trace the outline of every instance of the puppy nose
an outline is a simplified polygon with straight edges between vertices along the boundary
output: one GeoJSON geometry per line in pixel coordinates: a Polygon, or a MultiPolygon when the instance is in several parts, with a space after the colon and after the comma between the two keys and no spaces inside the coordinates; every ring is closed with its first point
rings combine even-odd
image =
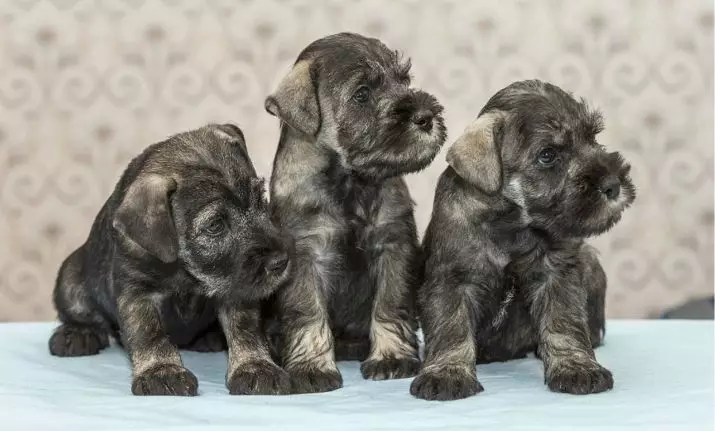
{"type": "Polygon", "coordinates": [[[412,122],[416,125],[422,130],[426,132],[431,131],[433,125],[433,121],[434,115],[430,110],[423,109],[416,111],[412,118],[412,122]]]}
{"type": "Polygon", "coordinates": [[[280,274],[284,272],[287,267],[289,262],[289,258],[288,253],[284,252],[276,252],[267,260],[266,267],[266,271],[273,274],[280,274]]]}
{"type": "Polygon", "coordinates": [[[600,190],[607,198],[611,200],[615,200],[619,196],[621,187],[620,180],[616,177],[609,177],[600,185],[600,190]]]}

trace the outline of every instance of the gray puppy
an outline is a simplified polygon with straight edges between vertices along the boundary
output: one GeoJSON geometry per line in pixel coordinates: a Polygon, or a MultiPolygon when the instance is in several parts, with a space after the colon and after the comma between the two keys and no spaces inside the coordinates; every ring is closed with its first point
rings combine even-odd
{"type": "Polygon", "coordinates": [[[69,256],[60,268],[54,293],[54,301],[61,323],[49,341],[50,352],[57,356],[93,355],[109,345],[109,335],[119,340],[129,351],[133,371],[132,392],[137,395],[197,395],[197,378],[183,366],[177,346],[194,350],[222,350],[224,341],[218,322],[224,331],[229,349],[229,365],[225,383],[232,394],[271,394],[288,392],[288,375],[272,361],[260,320],[260,301],[274,292],[290,278],[293,240],[270,222],[263,181],[256,176],[241,130],[234,125],[226,124],[209,126],[174,136],[150,146],[131,162],[96,218],[86,242],[69,256]]]}
{"type": "Polygon", "coordinates": [[[546,384],[552,391],[583,394],[605,391],[613,387],[612,374],[597,362],[592,349],[603,341],[606,276],[593,251],[583,239],[610,230],[636,196],[629,175],[629,167],[618,153],[609,153],[595,140],[602,127],[602,116],[557,87],[537,80],[514,83],[495,94],[447,153],[448,166],[438,181],[432,218],[423,241],[426,256],[425,281],[418,296],[426,346],[424,366],[410,388],[414,396],[430,400],[449,400],[467,397],[483,390],[476,377],[475,364],[521,357],[536,349],[544,364],[546,384]]]}
{"type": "Polygon", "coordinates": [[[410,88],[409,62],[377,40],[350,33],[341,33],[317,40],[302,51],[292,69],[266,101],[266,110],[283,121],[271,182],[271,205],[278,222],[296,238],[296,278],[289,288],[281,291],[271,304],[271,312],[279,317],[281,332],[277,340],[283,365],[291,376],[293,391],[297,393],[329,391],[341,387],[342,380],[335,363],[336,358],[365,360],[361,366],[363,377],[371,379],[403,378],[415,375],[419,368],[415,331],[414,298],[420,279],[420,252],[413,212],[413,204],[402,175],[422,170],[434,159],[445,139],[442,108],[433,96],[410,88]]]}

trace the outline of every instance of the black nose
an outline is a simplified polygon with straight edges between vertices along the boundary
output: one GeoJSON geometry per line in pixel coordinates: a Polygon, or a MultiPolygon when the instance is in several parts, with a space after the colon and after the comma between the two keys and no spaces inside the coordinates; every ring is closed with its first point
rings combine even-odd
{"type": "Polygon", "coordinates": [[[600,190],[608,199],[613,200],[617,199],[620,193],[621,186],[620,181],[617,177],[609,177],[600,185],[600,190]]]}
{"type": "Polygon", "coordinates": [[[433,126],[433,122],[434,114],[430,110],[422,109],[424,110],[419,110],[414,114],[412,118],[412,122],[416,125],[423,131],[427,132],[431,131],[433,126]]]}
{"type": "Polygon", "coordinates": [[[288,253],[284,252],[276,252],[271,256],[269,257],[266,263],[266,271],[270,273],[278,275],[284,272],[288,265],[289,261],[288,253]]]}

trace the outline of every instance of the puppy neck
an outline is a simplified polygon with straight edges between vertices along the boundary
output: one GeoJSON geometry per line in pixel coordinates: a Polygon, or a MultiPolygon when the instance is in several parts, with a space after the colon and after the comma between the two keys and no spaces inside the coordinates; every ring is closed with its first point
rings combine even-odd
{"type": "MultiPolygon", "coordinates": [[[[453,185],[447,187],[456,193],[447,201],[450,214],[458,219],[466,220],[482,232],[496,244],[510,248],[507,244],[522,242],[524,238],[532,236],[533,230],[530,224],[530,220],[525,214],[525,208],[516,200],[507,191],[503,190],[495,194],[488,194],[464,180],[453,171],[448,171],[446,175],[453,185]]],[[[507,185],[504,189],[511,187],[507,185]]]]}
{"type": "Polygon", "coordinates": [[[298,131],[287,125],[283,124],[281,128],[281,133],[277,151],[274,160],[271,181],[271,195],[272,199],[276,198],[287,197],[297,192],[303,194],[305,190],[311,190],[314,185],[314,177],[328,167],[330,163],[330,157],[316,145],[316,139],[298,131]]]}

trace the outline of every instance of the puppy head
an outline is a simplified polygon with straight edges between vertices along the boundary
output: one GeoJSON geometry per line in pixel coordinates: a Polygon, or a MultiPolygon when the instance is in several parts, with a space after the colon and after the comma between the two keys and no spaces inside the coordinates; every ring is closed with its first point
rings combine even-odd
{"type": "Polygon", "coordinates": [[[350,33],[340,33],[320,39],[312,43],[301,53],[291,71],[280,84],[275,93],[266,99],[266,108],[268,112],[281,118],[284,123],[328,146],[337,154],[345,167],[367,177],[384,178],[422,170],[434,159],[447,135],[442,115],[443,108],[431,94],[410,88],[410,62],[403,60],[398,52],[390,50],[379,40],[350,33]]]}
{"type": "Polygon", "coordinates": [[[219,175],[207,172],[191,176],[179,186],[172,200],[172,207],[179,240],[179,256],[189,272],[204,283],[208,290],[207,295],[223,297],[237,295],[248,300],[257,300],[268,296],[287,280],[292,267],[293,243],[291,237],[280,230],[270,221],[263,180],[255,177],[239,177],[229,185],[219,175]]]}
{"type": "Polygon", "coordinates": [[[583,237],[599,234],[611,228],[620,218],[623,211],[635,200],[635,188],[629,175],[630,167],[618,153],[608,151],[595,140],[602,127],[601,115],[556,86],[535,80],[514,83],[500,91],[491,98],[478,117],[448,151],[447,161],[460,177],[483,193],[502,196],[519,206],[524,223],[562,237],[583,237]]]}
{"type": "MultiPolygon", "coordinates": [[[[290,277],[294,245],[291,237],[280,230],[270,221],[263,180],[249,174],[230,176],[212,166],[193,163],[174,168],[172,172],[155,169],[141,172],[129,187],[115,215],[114,226],[122,235],[147,253],[166,263],[177,262],[199,281],[205,295],[223,298],[232,298],[252,301],[267,297],[279,288],[290,277]]],[[[162,156],[174,161],[191,157],[190,148],[197,145],[219,151],[227,145],[236,145],[235,150],[242,154],[243,136],[232,129],[217,126],[214,134],[201,129],[194,134],[184,134],[177,145],[168,145],[161,149],[162,156]],[[218,143],[227,140],[226,135],[242,142],[218,143]],[[207,145],[209,139],[215,139],[217,145],[207,145]]]]}

